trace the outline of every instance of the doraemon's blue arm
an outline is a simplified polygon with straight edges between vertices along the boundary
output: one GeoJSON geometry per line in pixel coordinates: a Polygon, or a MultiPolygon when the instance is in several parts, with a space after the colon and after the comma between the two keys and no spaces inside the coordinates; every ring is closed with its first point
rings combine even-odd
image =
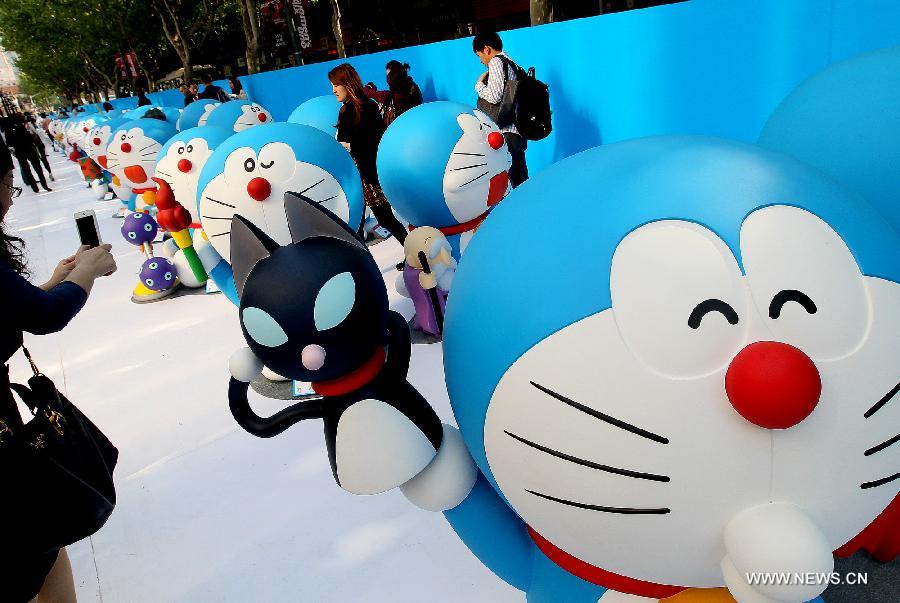
{"type": "Polygon", "coordinates": [[[233,274],[231,266],[225,260],[221,260],[210,272],[209,275],[220,289],[225,296],[237,306],[239,303],[238,294],[235,287],[233,274]]]}
{"type": "Polygon", "coordinates": [[[482,563],[498,576],[519,590],[527,591],[531,582],[532,557],[535,545],[529,536],[524,523],[505,503],[490,485],[485,477],[479,473],[474,487],[464,501],[454,508],[443,513],[457,534],[482,563]]]}

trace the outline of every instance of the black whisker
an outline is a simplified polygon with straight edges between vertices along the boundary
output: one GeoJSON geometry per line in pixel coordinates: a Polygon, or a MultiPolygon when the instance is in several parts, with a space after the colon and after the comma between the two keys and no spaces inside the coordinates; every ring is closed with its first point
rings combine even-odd
{"type": "Polygon", "coordinates": [[[900,471],[890,476],[861,484],[861,489],[867,489],[880,486],[888,483],[900,478],[900,471]]]}
{"type": "Polygon", "coordinates": [[[458,186],[457,188],[460,188],[465,186],[475,181],[488,174],[490,172],[485,172],[483,173],[477,177],[458,186]]]}
{"type": "Polygon", "coordinates": [[[214,199],[210,197],[206,196],[205,198],[213,202],[218,204],[236,209],[237,208],[233,205],[228,204],[214,199]]]}
{"type": "Polygon", "coordinates": [[[216,234],[211,235],[209,235],[213,237],[222,236],[228,234],[230,234],[230,230],[228,231],[216,234]]]}
{"type": "Polygon", "coordinates": [[[566,397],[537,383],[530,381],[531,385],[554,398],[574,408],[612,425],[640,436],[663,444],[669,444],[669,439],[610,416],[566,397]]]}
{"type": "Polygon", "coordinates": [[[317,186],[326,180],[324,178],[319,181],[303,190],[298,193],[297,194],[297,195],[301,195],[305,193],[309,190],[317,186]]]}
{"type": "Polygon", "coordinates": [[[864,456],[869,456],[887,448],[896,443],[900,440],[900,434],[898,434],[893,437],[865,451],[864,456]]]}
{"type": "Polygon", "coordinates": [[[476,153],[456,152],[453,153],[453,155],[457,155],[474,156],[482,157],[486,156],[484,154],[476,153]]]}
{"type": "Polygon", "coordinates": [[[483,164],[476,164],[468,166],[458,168],[454,168],[447,171],[457,171],[474,168],[477,167],[482,167],[488,165],[485,163],[481,163],[483,164]]]}
{"type": "Polygon", "coordinates": [[[869,418],[886,405],[900,390],[900,383],[898,383],[884,396],[868,410],[864,414],[864,418],[869,418]]]}
{"type": "Polygon", "coordinates": [[[325,199],[314,201],[315,203],[320,204],[337,198],[338,196],[339,195],[335,195],[325,199]]]}
{"type": "Polygon", "coordinates": [[[201,217],[206,219],[219,220],[229,220],[229,221],[233,219],[232,217],[222,217],[210,216],[202,215],[201,217]]]}
{"type": "Polygon", "coordinates": [[[547,447],[528,440],[508,431],[504,430],[505,433],[516,440],[528,446],[553,456],[576,464],[606,472],[633,478],[644,479],[661,482],[669,482],[670,478],[667,476],[624,469],[610,466],[579,458],[547,447]]]}
{"type": "Polygon", "coordinates": [[[669,508],[638,508],[614,507],[595,505],[566,500],[527,489],[525,489],[526,492],[545,499],[565,505],[583,509],[610,513],[634,515],[645,514],[667,514],[671,512],[669,508]]]}
{"type": "Polygon", "coordinates": [[[139,152],[143,152],[143,151],[152,147],[158,144],[154,142],[141,149],[139,149],[139,152]]]}
{"type": "Polygon", "coordinates": [[[167,173],[162,172],[158,170],[157,169],[157,173],[164,176],[169,177],[171,177],[171,175],[167,173]]]}

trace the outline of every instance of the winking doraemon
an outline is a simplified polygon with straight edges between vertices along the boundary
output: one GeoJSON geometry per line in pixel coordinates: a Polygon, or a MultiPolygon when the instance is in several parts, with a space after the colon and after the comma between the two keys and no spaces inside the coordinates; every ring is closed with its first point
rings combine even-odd
{"type": "Polygon", "coordinates": [[[218,286],[234,303],[238,302],[230,264],[230,232],[232,216],[239,214],[279,244],[287,246],[291,241],[284,208],[284,193],[293,192],[325,207],[355,230],[362,220],[363,204],[360,177],[352,158],[335,139],[312,127],[289,123],[277,123],[260,126],[235,134],[219,145],[202,170],[197,190],[200,219],[205,233],[223,260],[210,274],[218,286]]]}
{"type": "Polygon", "coordinates": [[[471,244],[455,280],[445,325],[445,373],[454,413],[479,473],[473,487],[452,447],[442,448],[435,462],[401,488],[419,507],[443,510],[458,535],[487,566],[534,601],[587,601],[720,600],[721,592],[695,590],[726,586],[740,603],[800,602],[818,597],[828,580],[749,586],[750,572],[830,573],[833,552],[862,532],[896,496],[900,465],[897,431],[900,342],[900,241],[887,222],[860,198],[804,163],[748,144],[696,136],[639,139],[587,151],[557,163],[523,185],[485,224],[471,244]],[[546,233],[540,245],[525,243],[519,234],[537,221],[546,233]],[[572,221],[572,215],[604,215],[602,220],[572,221]],[[457,458],[452,469],[438,461],[457,458]]]}

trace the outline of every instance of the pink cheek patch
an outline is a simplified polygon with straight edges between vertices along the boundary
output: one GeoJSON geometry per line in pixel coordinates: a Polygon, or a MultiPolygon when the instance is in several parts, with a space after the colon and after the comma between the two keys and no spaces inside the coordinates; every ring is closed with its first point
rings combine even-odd
{"type": "Polygon", "coordinates": [[[310,344],[303,348],[301,355],[301,362],[306,369],[314,371],[319,369],[324,365],[326,352],[323,347],[315,344],[310,344]]]}

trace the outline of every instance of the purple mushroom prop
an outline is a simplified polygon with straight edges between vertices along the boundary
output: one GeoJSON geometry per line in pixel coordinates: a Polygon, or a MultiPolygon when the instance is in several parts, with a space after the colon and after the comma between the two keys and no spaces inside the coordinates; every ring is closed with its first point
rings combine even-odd
{"type": "Polygon", "coordinates": [[[148,259],[143,263],[139,275],[140,282],[153,291],[161,291],[169,289],[177,283],[177,268],[170,260],[164,257],[156,256],[148,259]]]}
{"type": "Polygon", "coordinates": [[[121,228],[121,232],[126,241],[134,245],[139,246],[152,242],[156,236],[158,230],[158,226],[154,218],[147,213],[133,212],[127,215],[121,228]]]}

